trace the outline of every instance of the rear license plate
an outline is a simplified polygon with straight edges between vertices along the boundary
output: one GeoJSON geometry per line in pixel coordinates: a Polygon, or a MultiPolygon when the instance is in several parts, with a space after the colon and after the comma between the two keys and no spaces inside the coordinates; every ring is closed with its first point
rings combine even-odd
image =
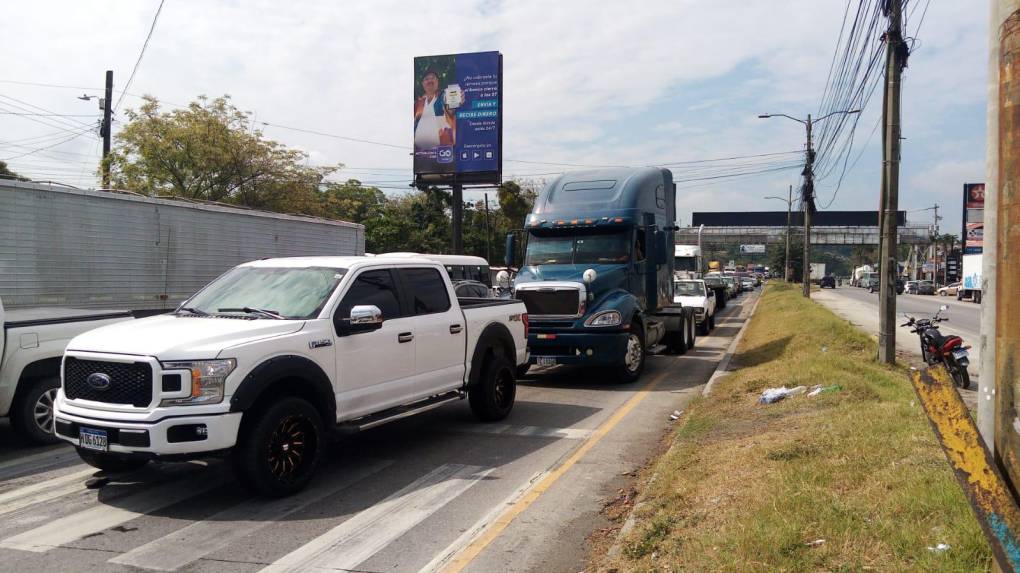
{"type": "Polygon", "coordinates": [[[84,428],[80,428],[79,433],[79,447],[90,450],[103,451],[108,451],[108,439],[106,430],[100,430],[84,428]]]}
{"type": "Polygon", "coordinates": [[[954,358],[958,360],[964,359],[968,357],[970,355],[969,354],[967,350],[955,350],[953,353],[954,358]]]}
{"type": "Polygon", "coordinates": [[[552,366],[557,364],[556,358],[552,357],[537,357],[537,366],[552,366]]]}

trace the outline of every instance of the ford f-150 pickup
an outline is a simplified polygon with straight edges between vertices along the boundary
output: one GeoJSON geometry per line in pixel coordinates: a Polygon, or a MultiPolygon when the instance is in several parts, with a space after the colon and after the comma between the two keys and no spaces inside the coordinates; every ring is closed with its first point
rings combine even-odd
{"type": "Polygon", "coordinates": [[[126,471],[158,459],[186,459],[227,453],[232,459],[238,479],[262,495],[283,496],[299,490],[309,482],[331,432],[362,430],[466,397],[477,419],[488,423],[506,418],[515,403],[515,367],[527,363],[527,316],[524,304],[516,300],[458,299],[443,265],[420,258],[344,257],[310,257],[254,261],[235,267],[199,291],[172,313],[97,329],[72,339],[64,355],[61,388],[55,403],[56,435],[76,446],[83,461],[108,472],[126,471]]]}

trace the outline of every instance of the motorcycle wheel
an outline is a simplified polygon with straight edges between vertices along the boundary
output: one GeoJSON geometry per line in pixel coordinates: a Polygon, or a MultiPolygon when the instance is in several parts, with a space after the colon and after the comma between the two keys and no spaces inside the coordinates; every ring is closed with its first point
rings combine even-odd
{"type": "Polygon", "coordinates": [[[947,360],[947,367],[957,386],[962,389],[969,389],[971,383],[967,369],[959,365],[955,358],[949,357],[947,360]]]}

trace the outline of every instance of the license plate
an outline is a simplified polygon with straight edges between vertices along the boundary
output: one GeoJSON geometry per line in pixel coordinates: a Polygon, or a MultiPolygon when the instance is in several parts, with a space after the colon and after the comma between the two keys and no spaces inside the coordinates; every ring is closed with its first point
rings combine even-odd
{"type": "Polygon", "coordinates": [[[552,357],[537,357],[537,366],[552,366],[557,364],[556,358],[552,357]]]}
{"type": "Polygon", "coordinates": [[[955,350],[953,353],[954,358],[958,360],[964,359],[968,357],[970,355],[969,354],[967,350],[955,350]]]}
{"type": "Polygon", "coordinates": [[[80,428],[79,433],[79,447],[90,450],[103,451],[108,451],[108,439],[106,430],[100,430],[84,428],[80,428]]]}

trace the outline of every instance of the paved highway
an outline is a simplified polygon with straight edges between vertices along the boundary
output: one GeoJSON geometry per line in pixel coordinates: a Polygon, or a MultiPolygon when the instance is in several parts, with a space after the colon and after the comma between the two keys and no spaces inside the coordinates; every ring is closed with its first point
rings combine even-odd
{"type": "MultiPolygon", "coordinates": [[[[957,301],[955,297],[941,296],[903,294],[897,296],[897,312],[902,313],[919,318],[929,316],[937,312],[941,305],[947,305],[950,309],[942,314],[951,320],[942,327],[949,327],[969,333],[975,338],[980,333],[980,305],[969,301],[957,301]]],[[[879,293],[870,293],[865,289],[850,287],[840,287],[834,290],[841,295],[873,306],[877,311],[879,303],[879,293]]]]}
{"type": "Polygon", "coordinates": [[[591,531],[610,525],[598,513],[654,451],[670,424],[669,415],[699,392],[745,319],[755,293],[727,306],[713,335],[699,338],[696,349],[683,356],[651,356],[642,380],[626,387],[603,380],[594,373],[563,367],[540,370],[520,382],[517,406],[505,424],[475,424],[466,403],[456,403],[337,442],[309,490],[282,500],[252,499],[232,481],[225,460],[153,465],[90,490],[84,482],[95,473],[68,447],[18,448],[0,426],[0,569],[19,572],[176,570],[229,572],[238,571],[577,571],[585,568],[586,540],[591,531]]]}

